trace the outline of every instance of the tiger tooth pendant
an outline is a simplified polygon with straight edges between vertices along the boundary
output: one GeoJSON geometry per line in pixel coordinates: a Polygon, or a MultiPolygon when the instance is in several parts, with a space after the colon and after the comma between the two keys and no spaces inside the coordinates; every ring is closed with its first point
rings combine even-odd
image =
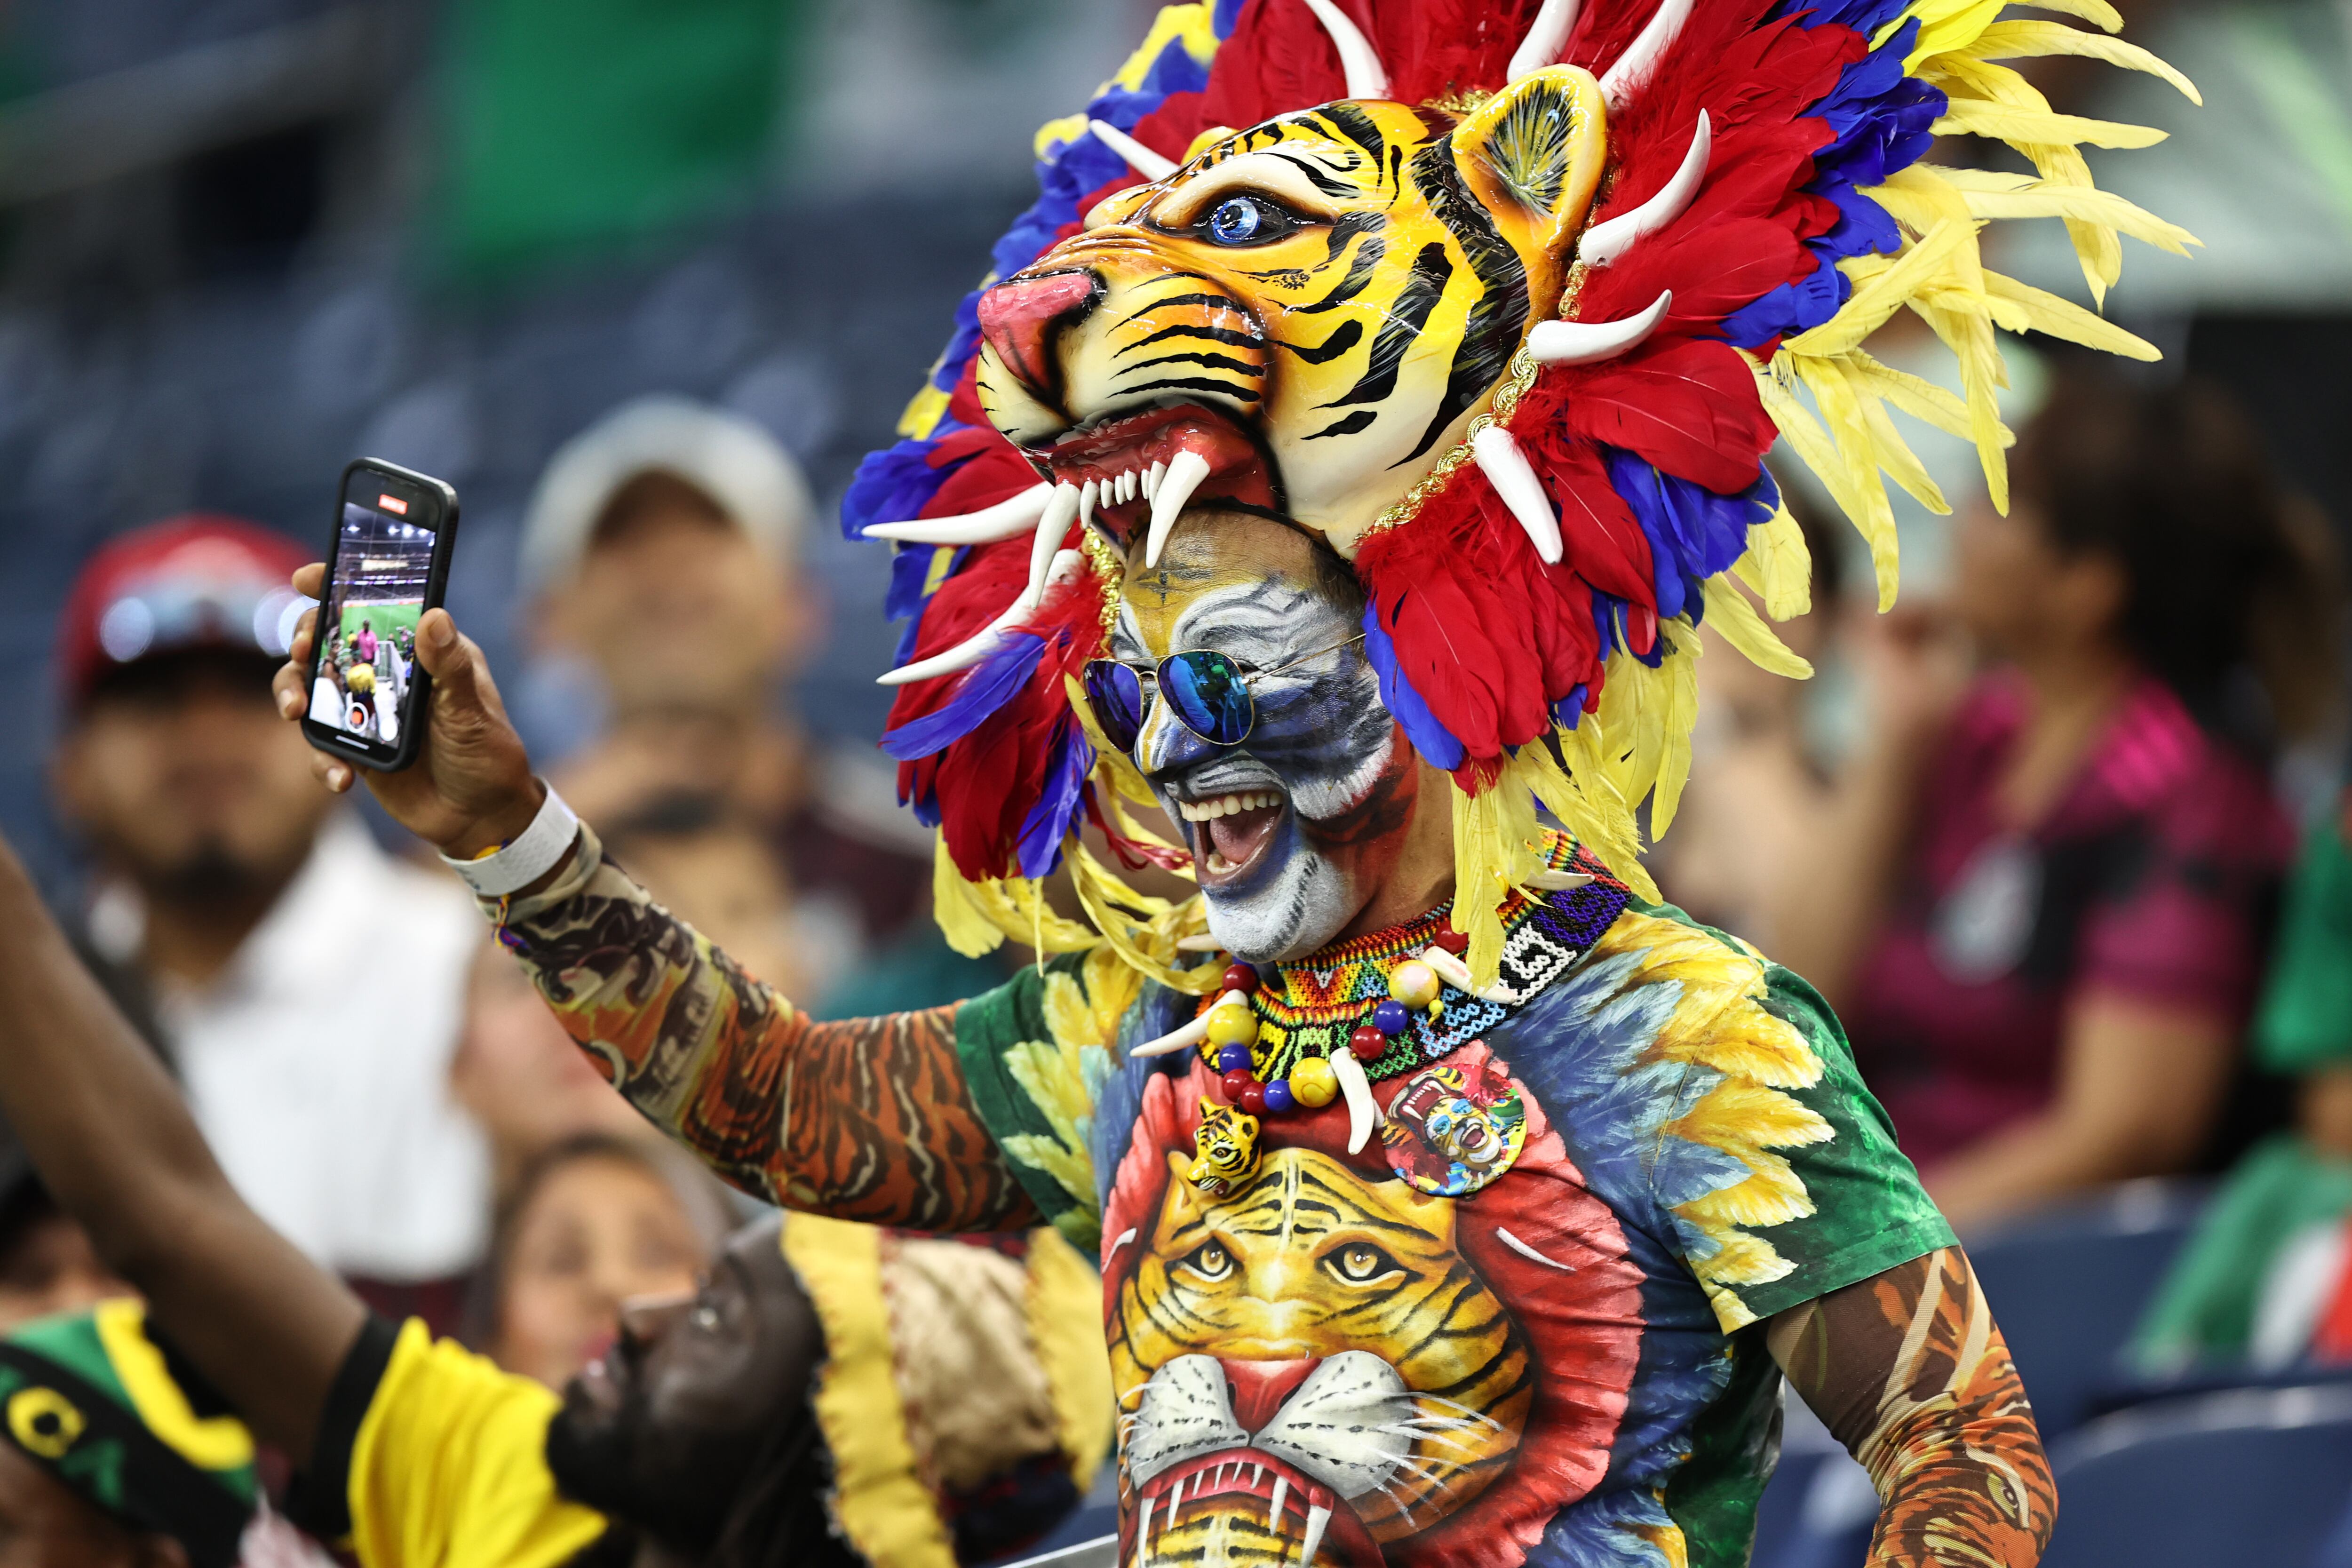
{"type": "Polygon", "coordinates": [[[1370,1091],[1370,1083],[1360,1060],[1349,1050],[1334,1050],[1328,1059],[1348,1104],[1350,1131],[1348,1148],[1350,1154],[1360,1152],[1381,1121],[1370,1091]]]}

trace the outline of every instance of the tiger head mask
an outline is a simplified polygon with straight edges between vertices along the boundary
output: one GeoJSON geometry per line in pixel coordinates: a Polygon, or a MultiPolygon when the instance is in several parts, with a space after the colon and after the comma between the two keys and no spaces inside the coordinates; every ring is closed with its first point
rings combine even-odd
{"type": "Polygon", "coordinates": [[[1158,180],[1101,201],[1082,231],[982,297],[978,397],[994,425],[1056,484],[1078,487],[1087,516],[1121,543],[1146,531],[1148,563],[1187,503],[1209,501],[1293,521],[1317,531],[1342,554],[1432,466],[1505,375],[1532,325],[1554,315],[1571,249],[1602,170],[1606,142],[1601,91],[1586,70],[1558,65],[1522,79],[1465,114],[1381,100],[1339,100],[1237,132],[1204,132],[1191,161],[1158,180]]]}

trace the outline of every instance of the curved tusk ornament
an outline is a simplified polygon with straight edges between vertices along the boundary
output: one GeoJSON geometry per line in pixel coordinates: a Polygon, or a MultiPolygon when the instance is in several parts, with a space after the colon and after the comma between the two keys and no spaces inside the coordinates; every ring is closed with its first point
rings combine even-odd
{"type": "Polygon", "coordinates": [[[1207,459],[1189,448],[1180,451],[1171,462],[1152,500],[1144,561],[1147,569],[1155,567],[1173,526],[1196,489],[1213,471],[1207,459]]]}
{"type": "Polygon", "coordinates": [[[1389,85],[1384,67],[1372,45],[1331,0],[1303,0],[1328,33],[1340,58],[1348,99],[1378,100],[1389,97],[1389,85]]]}
{"type": "MultiPolygon", "coordinates": [[[[887,687],[904,685],[949,674],[982,661],[1000,645],[1003,633],[1014,626],[1035,606],[1028,602],[1026,593],[975,636],[940,653],[886,672],[876,682],[887,687]]],[[[1047,590],[1075,577],[1085,563],[1079,551],[1065,550],[1054,557],[1045,583],[1047,590]]]]}
{"type": "Polygon", "coordinates": [[[1098,119],[1090,119],[1089,128],[1097,138],[1119,155],[1149,182],[1159,183],[1179,170],[1180,163],[1146,147],[1128,133],[1098,119]]]}
{"type": "Polygon", "coordinates": [[[1348,1105],[1350,1128],[1348,1148],[1350,1154],[1360,1153],[1382,1119],[1372,1099],[1369,1080],[1360,1063],[1350,1051],[1343,1047],[1333,1051],[1328,1058],[1348,1105]]]}
{"type": "Polygon", "coordinates": [[[1711,153],[1711,123],[1704,109],[1699,113],[1692,142],[1676,172],[1656,194],[1634,209],[1587,228],[1578,246],[1577,258],[1592,267],[1607,267],[1622,258],[1642,238],[1665,226],[1685,212],[1704,177],[1711,153]]]}
{"type": "Polygon", "coordinates": [[[1033,536],[1033,548],[1028,584],[1015,606],[1024,611],[1034,609],[1044,597],[1049,576],[1064,539],[1079,511],[1080,493],[1077,486],[1066,482],[1056,486],[1033,536]]]}
{"type": "Polygon", "coordinates": [[[1228,989],[1192,1021],[1167,1034],[1131,1048],[1128,1054],[1130,1058],[1150,1058],[1169,1055],[1197,1046],[1206,1039],[1209,1016],[1226,1002],[1238,1000],[1246,1005],[1248,999],[1243,992],[1228,989]]]}
{"type": "Polygon", "coordinates": [[[1602,362],[1631,351],[1650,336],[1672,308],[1672,292],[1667,289],[1641,313],[1614,321],[1596,322],[1549,321],[1539,323],[1529,332],[1528,344],[1530,356],[1543,365],[1577,365],[1602,362]]]}
{"type": "Polygon", "coordinates": [[[872,524],[861,530],[862,537],[927,545],[960,546],[992,542],[1028,531],[1041,517],[1055,486],[1045,481],[981,510],[966,514],[872,524]]]}
{"type": "Polygon", "coordinates": [[[1579,0],[1545,0],[1538,14],[1507,66],[1507,79],[1513,83],[1557,62],[1579,16],[1579,0]]]}
{"type": "Polygon", "coordinates": [[[1687,20],[1695,0],[1663,0],[1650,20],[1621,57],[1601,79],[1600,85],[1607,110],[1612,114],[1621,110],[1631,97],[1646,86],[1687,20]]]}
{"type": "Polygon", "coordinates": [[[1491,425],[1470,438],[1473,456],[1479,468],[1529,538],[1540,558],[1548,564],[1558,564],[1563,559],[1563,538],[1551,500],[1542,483],[1506,427],[1491,425]]]}

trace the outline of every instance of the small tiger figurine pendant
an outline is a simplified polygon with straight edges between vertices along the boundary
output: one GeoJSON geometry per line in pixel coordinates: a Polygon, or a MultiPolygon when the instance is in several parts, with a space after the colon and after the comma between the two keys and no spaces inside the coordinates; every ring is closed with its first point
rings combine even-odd
{"type": "Polygon", "coordinates": [[[1204,1098],[1201,1101],[1201,1118],[1195,1139],[1196,1157],[1186,1176],[1205,1195],[1221,1198],[1234,1195],[1255,1175],[1260,1161],[1258,1143],[1259,1120],[1228,1105],[1218,1105],[1204,1098]]]}

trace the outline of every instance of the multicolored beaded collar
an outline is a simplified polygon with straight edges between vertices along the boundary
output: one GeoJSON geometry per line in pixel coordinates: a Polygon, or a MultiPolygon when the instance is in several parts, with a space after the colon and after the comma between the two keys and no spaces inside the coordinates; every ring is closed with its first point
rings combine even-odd
{"type": "Polygon", "coordinates": [[[1339,1089],[1334,1058],[1347,1053],[1372,1082],[1417,1070],[1479,1037],[1583,956],[1630,900],[1630,891],[1561,833],[1548,834],[1548,868],[1589,878],[1581,885],[1533,898],[1515,893],[1501,913],[1507,933],[1498,984],[1480,994],[1468,989],[1466,971],[1444,955],[1458,953],[1461,941],[1447,924],[1450,902],[1409,921],[1331,946],[1296,963],[1280,964],[1270,981],[1248,965],[1233,964],[1202,1016],[1201,1059],[1221,1076],[1225,1101],[1252,1115],[1280,1115],[1328,1104],[1339,1089]]]}

